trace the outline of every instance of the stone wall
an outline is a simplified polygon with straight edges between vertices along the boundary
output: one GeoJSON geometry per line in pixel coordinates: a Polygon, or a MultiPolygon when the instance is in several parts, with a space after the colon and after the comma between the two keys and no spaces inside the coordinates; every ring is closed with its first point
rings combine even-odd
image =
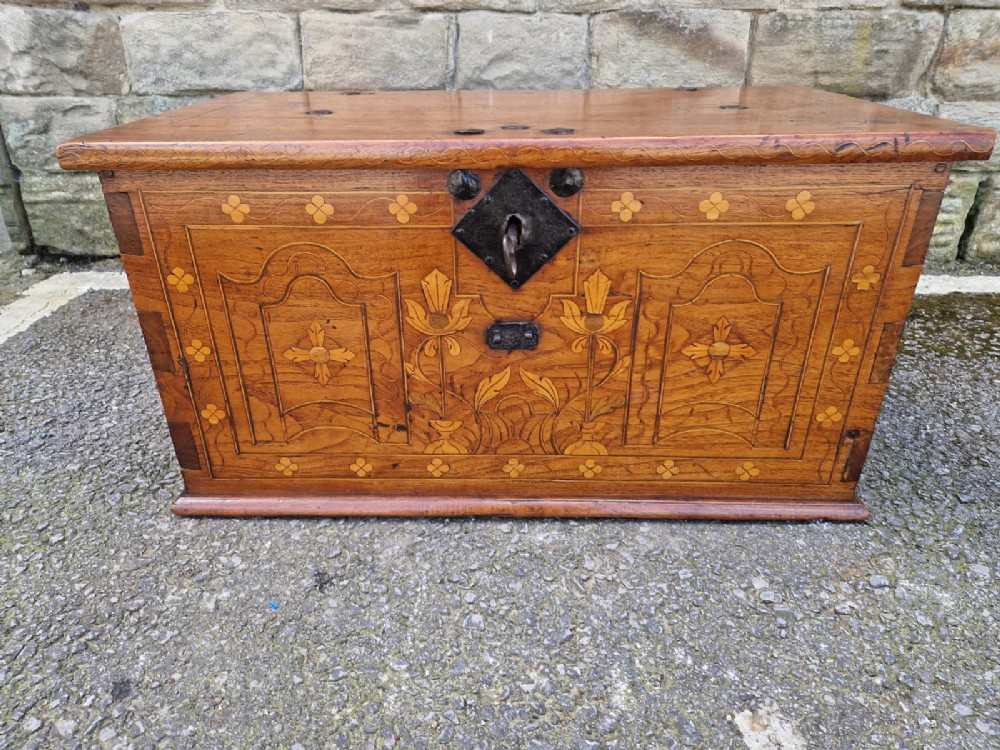
{"type": "MultiPolygon", "coordinates": [[[[1000,126],[1000,0],[419,0],[133,0],[129,2],[28,2],[0,2],[0,134],[0,250],[91,256],[114,255],[115,247],[95,175],[60,172],[52,152],[61,139],[180,106],[215,94],[237,90],[624,87],[693,85],[806,84],[996,128],[1000,126]]],[[[1000,156],[987,163],[966,163],[955,170],[931,250],[935,259],[1000,260],[1000,156]]]]}

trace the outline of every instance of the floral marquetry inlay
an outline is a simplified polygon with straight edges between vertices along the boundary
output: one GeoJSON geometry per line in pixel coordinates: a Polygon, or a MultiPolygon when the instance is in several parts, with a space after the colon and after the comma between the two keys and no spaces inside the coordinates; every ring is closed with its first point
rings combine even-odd
{"type": "Polygon", "coordinates": [[[323,385],[329,384],[331,378],[330,363],[346,363],[355,357],[354,353],[345,348],[337,346],[330,348],[325,345],[327,335],[323,328],[318,322],[314,321],[308,328],[307,335],[312,346],[308,348],[292,347],[284,352],[285,357],[294,362],[313,366],[313,376],[323,385]]]}
{"type": "Polygon", "coordinates": [[[242,201],[238,195],[230,195],[225,203],[221,204],[221,209],[222,213],[229,216],[234,223],[242,223],[250,212],[250,206],[242,201]]]}
{"type": "Polygon", "coordinates": [[[470,299],[459,300],[449,311],[449,304],[453,282],[438,269],[435,269],[422,280],[421,285],[427,308],[409,299],[403,299],[407,309],[406,321],[414,328],[430,337],[423,343],[423,350],[429,356],[435,355],[439,347],[445,345],[453,357],[461,353],[461,347],[457,339],[452,335],[465,329],[471,322],[468,312],[470,299]]]}
{"type": "Polygon", "coordinates": [[[582,311],[577,303],[568,299],[563,300],[563,315],[559,318],[567,328],[580,335],[573,341],[571,347],[574,352],[580,352],[591,338],[595,339],[602,352],[609,355],[612,351],[611,342],[606,335],[624,326],[626,322],[625,312],[631,300],[624,300],[616,303],[606,315],[604,310],[611,288],[611,281],[601,270],[597,270],[583,283],[586,313],[582,311]]]}
{"type": "Polygon", "coordinates": [[[603,471],[603,467],[593,459],[588,459],[578,467],[579,472],[587,479],[592,479],[603,471]]]}
{"type": "Polygon", "coordinates": [[[516,458],[510,458],[502,468],[503,472],[507,474],[511,478],[517,478],[520,474],[524,472],[526,467],[516,458]]]}
{"type": "Polygon", "coordinates": [[[756,467],[754,463],[750,461],[746,461],[736,467],[735,471],[740,481],[748,481],[751,479],[760,475],[760,469],[756,467]]]}
{"type": "Polygon", "coordinates": [[[662,479],[667,480],[680,473],[680,469],[675,464],[674,460],[665,460],[655,469],[662,479]]]}
{"type": "Polygon", "coordinates": [[[717,220],[722,214],[729,210],[730,206],[729,202],[724,199],[721,192],[713,192],[707,200],[703,200],[699,205],[699,210],[706,215],[707,220],[717,220]]]}
{"type": "Polygon", "coordinates": [[[359,456],[349,467],[351,471],[361,478],[368,476],[373,470],[373,465],[364,458],[359,456]]]}
{"type": "Polygon", "coordinates": [[[426,465],[426,469],[430,474],[436,478],[439,478],[450,471],[450,466],[440,458],[434,458],[426,465]]]}
{"type": "Polygon", "coordinates": [[[642,203],[635,198],[632,192],[627,191],[622,193],[620,199],[613,201],[611,205],[611,210],[618,215],[621,222],[630,222],[634,215],[640,211],[642,207],[642,203]]]}
{"type": "Polygon", "coordinates": [[[175,267],[167,277],[167,283],[179,292],[184,293],[188,291],[190,285],[194,283],[194,278],[191,274],[186,272],[183,268],[175,267]]]}
{"type": "Polygon", "coordinates": [[[274,467],[275,470],[287,477],[292,476],[300,467],[288,457],[282,457],[274,467]]]}
{"type": "Polygon", "coordinates": [[[875,267],[871,265],[865,265],[860,272],[852,276],[851,280],[856,286],[859,291],[866,291],[874,287],[880,279],[881,275],[875,271],[875,267]]]}
{"type": "Polygon", "coordinates": [[[317,224],[323,224],[330,218],[334,216],[334,207],[326,201],[324,197],[320,195],[314,195],[309,203],[305,205],[305,212],[310,215],[317,224]]]}
{"type": "Polygon", "coordinates": [[[844,363],[848,362],[851,358],[860,354],[860,347],[856,345],[853,339],[845,339],[841,345],[837,346],[832,349],[832,354],[837,357],[839,362],[844,363]]]}
{"type": "Polygon", "coordinates": [[[815,202],[811,200],[812,197],[810,191],[800,191],[796,197],[788,200],[785,207],[790,213],[793,219],[800,220],[815,210],[816,206],[815,202]]]}
{"type": "Polygon", "coordinates": [[[213,403],[208,403],[201,412],[201,416],[211,425],[218,425],[226,416],[226,412],[213,403]]]}
{"type": "Polygon", "coordinates": [[[713,327],[710,342],[695,342],[683,348],[682,353],[693,361],[695,365],[704,371],[710,381],[714,384],[725,374],[727,365],[732,366],[752,357],[756,354],[756,350],[747,344],[725,317],[721,317],[713,327]]]}
{"type": "Polygon", "coordinates": [[[816,419],[820,424],[823,427],[831,426],[841,421],[843,417],[843,415],[836,406],[829,406],[816,415],[816,419]]]}
{"type": "Polygon", "coordinates": [[[211,349],[199,339],[192,339],[190,345],[185,347],[185,352],[198,363],[203,363],[211,353],[211,349]]]}
{"type": "Polygon", "coordinates": [[[409,223],[411,215],[417,213],[418,207],[405,193],[397,196],[395,200],[388,207],[389,213],[393,215],[399,223],[404,224],[409,223]]]}

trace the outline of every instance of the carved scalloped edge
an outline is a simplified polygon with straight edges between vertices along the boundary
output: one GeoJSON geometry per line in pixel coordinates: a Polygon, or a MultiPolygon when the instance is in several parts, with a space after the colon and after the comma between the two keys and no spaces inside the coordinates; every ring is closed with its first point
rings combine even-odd
{"type": "Polygon", "coordinates": [[[631,142],[577,141],[571,145],[555,143],[482,142],[474,148],[452,142],[410,144],[294,142],[286,143],[103,143],[65,142],[58,147],[57,155],[64,170],[124,170],[254,168],[343,168],[446,167],[470,166],[485,168],[508,166],[590,166],[613,165],[657,166],[697,164],[712,165],[728,164],[892,162],[978,160],[989,158],[994,140],[981,132],[950,135],[951,139],[912,139],[907,135],[886,136],[868,143],[835,138],[825,141],[804,138],[730,142],[693,138],[656,144],[631,142]]]}

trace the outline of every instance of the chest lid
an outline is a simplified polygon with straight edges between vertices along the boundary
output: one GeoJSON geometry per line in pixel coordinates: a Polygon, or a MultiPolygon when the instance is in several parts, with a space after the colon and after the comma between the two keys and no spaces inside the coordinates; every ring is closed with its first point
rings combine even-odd
{"type": "Polygon", "coordinates": [[[238,93],[67,141],[56,150],[65,169],[90,170],[224,169],[240,168],[453,168],[621,166],[948,161],[989,158],[994,132],[806,87],[749,87],[741,88],[520,91],[331,92],[238,93]]]}

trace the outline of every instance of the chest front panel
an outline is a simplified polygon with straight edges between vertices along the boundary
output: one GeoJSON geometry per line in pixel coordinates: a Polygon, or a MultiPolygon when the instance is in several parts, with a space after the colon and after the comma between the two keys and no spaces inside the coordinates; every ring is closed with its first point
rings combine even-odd
{"type": "MultiPolygon", "coordinates": [[[[897,267],[921,194],[910,175],[842,169],[647,169],[590,169],[583,191],[566,198],[548,196],[581,230],[515,291],[451,233],[500,172],[478,172],[484,190],[473,200],[455,200],[447,190],[448,171],[286,175],[264,190],[244,174],[203,178],[196,189],[171,176],[132,194],[149,252],[127,260],[130,272],[163,294],[166,336],[181,387],[162,387],[174,436],[198,460],[188,484],[217,488],[232,480],[263,496],[338,492],[362,496],[394,491],[431,497],[474,492],[482,496],[663,498],[702,495],[849,497],[854,485],[842,480],[852,441],[872,428],[871,394],[866,391],[879,344],[880,305],[897,267]],[[533,322],[539,329],[537,348],[509,351],[489,348],[486,331],[498,321],[533,322]]],[[[535,184],[545,188],[548,172],[527,170],[535,184]]]]}

